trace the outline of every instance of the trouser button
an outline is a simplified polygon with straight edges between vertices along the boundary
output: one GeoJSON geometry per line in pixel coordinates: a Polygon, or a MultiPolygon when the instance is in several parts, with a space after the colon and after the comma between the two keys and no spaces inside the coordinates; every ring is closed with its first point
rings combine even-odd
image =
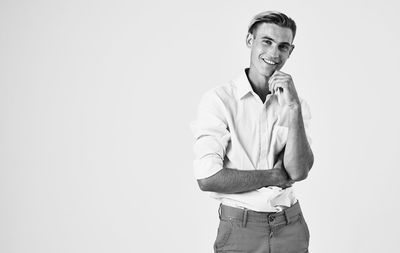
{"type": "Polygon", "coordinates": [[[269,216],[268,218],[269,222],[273,222],[275,218],[274,216],[269,216]]]}

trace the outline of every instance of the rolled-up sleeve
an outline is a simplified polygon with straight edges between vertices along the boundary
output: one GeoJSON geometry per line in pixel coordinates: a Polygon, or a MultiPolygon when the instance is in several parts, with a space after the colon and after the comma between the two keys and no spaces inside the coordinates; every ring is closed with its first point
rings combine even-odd
{"type": "Polygon", "coordinates": [[[310,127],[311,117],[312,119],[311,111],[308,103],[303,99],[301,99],[301,101],[302,115],[307,139],[310,145],[312,144],[311,134],[310,127]]]}
{"type": "Polygon", "coordinates": [[[193,163],[194,175],[196,179],[200,179],[209,177],[215,174],[223,168],[223,162],[228,144],[230,140],[230,135],[225,117],[223,104],[217,95],[214,91],[209,91],[201,99],[198,109],[197,117],[195,121],[191,123],[191,129],[195,139],[194,146],[194,150],[195,158],[193,163]]]}

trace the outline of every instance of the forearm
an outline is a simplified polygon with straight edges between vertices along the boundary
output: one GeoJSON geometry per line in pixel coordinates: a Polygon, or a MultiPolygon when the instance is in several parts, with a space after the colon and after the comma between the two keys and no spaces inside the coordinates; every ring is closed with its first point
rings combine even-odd
{"type": "Polygon", "coordinates": [[[289,109],[290,113],[290,120],[288,136],[287,143],[285,148],[284,159],[284,166],[289,176],[292,180],[299,181],[304,179],[307,177],[308,173],[312,166],[314,160],[312,151],[308,142],[305,130],[300,106],[294,106],[289,109]]]}
{"type": "Polygon", "coordinates": [[[286,174],[283,169],[278,169],[276,168],[268,170],[254,170],[248,171],[224,168],[214,175],[208,178],[198,180],[200,188],[204,191],[208,191],[222,193],[239,193],[246,192],[259,189],[260,188],[268,186],[282,186],[287,182],[288,178],[286,174]],[[285,173],[284,175],[282,171],[285,173]]]}

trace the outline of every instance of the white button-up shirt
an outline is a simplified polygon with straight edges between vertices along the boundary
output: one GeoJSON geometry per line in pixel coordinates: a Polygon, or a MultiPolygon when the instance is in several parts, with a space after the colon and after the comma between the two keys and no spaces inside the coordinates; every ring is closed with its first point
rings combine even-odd
{"type": "MultiPolygon", "coordinates": [[[[244,70],[241,75],[235,80],[219,86],[205,93],[200,102],[197,119],[191,125],[195,139],[194,150],[195,154],[194,167],[195,179],[208,178],[224,168],[228,168],[240,170],[265,170],[272,169],[280,152],[285,146],[287,139],[289,114],[286,107],[280,106],[276,95],[268,94],[264,103],[252,89],[244,70]]],[[[296,203],[293,187],[283,189],[275,185],[248,192],[235,194],[228,194],[212,192],[210,195],[226,205],[265,212],[278,212],[296,203]]],[[[302,113],[307,136],[310,143],[308,123],[311,117],[309,108],[305,100],[301,99],[302,113]]]]}

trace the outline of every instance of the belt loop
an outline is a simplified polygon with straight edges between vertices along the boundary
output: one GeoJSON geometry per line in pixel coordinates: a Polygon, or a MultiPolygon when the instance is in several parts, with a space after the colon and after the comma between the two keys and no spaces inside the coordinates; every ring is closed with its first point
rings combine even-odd
{"type": "Polygon", "coordinates": [[[222,213],[222,204],[221,202],[218,209],[219,219],[221,219],[222,213]]]}
{"type": "Polygon", "coordinates": [[[284,213],[286,220],[286,224],[287,226],[290,222],[290,218],[289,215],[287,211],[287,208],[286,210],[285,208],[284,213]]]}
{"type": "Polygon", "coordinates": [[[247,223],[248,210],[245,208],[243,213],[242,226],[245,227],[246,227],[247,223]]]}

